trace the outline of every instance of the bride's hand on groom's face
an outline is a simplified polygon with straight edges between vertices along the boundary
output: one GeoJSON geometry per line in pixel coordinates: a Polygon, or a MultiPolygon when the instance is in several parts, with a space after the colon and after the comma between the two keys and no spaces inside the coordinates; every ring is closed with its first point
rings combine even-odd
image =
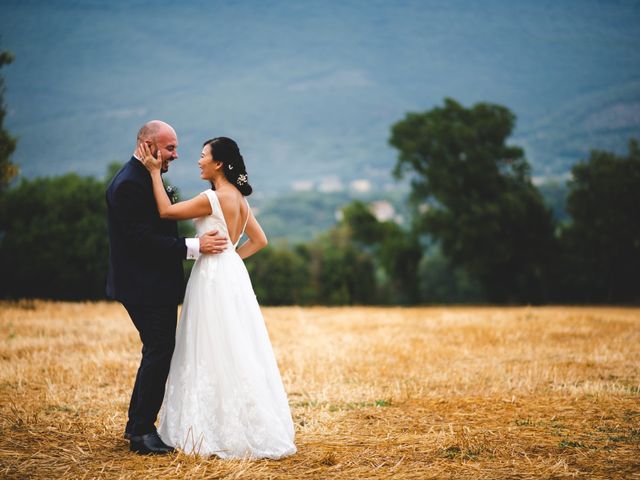
{"type": "Polygon", "coordinates": [[[152,154],[149,146],[146,142],[142,142],[138,144],[136,151],[136,156],[141,159],[142,162],[145,166],[149,172],[160,171],[162,164],[162,156],[160,150],[157,151],[158,158],[155,158],[152,154]]]}

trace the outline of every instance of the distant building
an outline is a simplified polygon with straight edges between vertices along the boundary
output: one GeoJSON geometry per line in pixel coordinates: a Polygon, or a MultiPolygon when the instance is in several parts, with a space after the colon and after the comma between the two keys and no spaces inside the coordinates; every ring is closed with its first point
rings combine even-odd
{"type": "Polygon", "coordinates": [[[318,190],[324,193],[339,192],[345,190],[342,181],[337,177],[331,176],[333,177],[325,177],[321,179],[318,186],[318,190]]]}
{"type": "Polygon", "coordinates": [[[367,193],[371,190],[372,186],[370,181],[365,179],[359,179],[352,181],[350,184],[350,188],[354,191],[358,192],[359,193],[367,193]]]}
{"type": "Polygon", "coordinates": [[[418,207],[418,212],[421,214],[425,214],[430,208],[429,204],[427,203],[421,203],[418,207]]]}
{"type": "Polygon", "coordinates": [[[391,203],[385,200],[380,200],[369,203],[369,208],[371,212],[376,218],[380,222],[395,220],[395,209],[391,203]]]}
{"type": "Polygon", "coordinates": [[[298,181],[293,181],[291,184],[292,189],[297,192],[302,192],[311,191],[315,188],[314,187],[313,181],[309,180],[296,180],[298,181]]]}
{"type": "Polygon", "coordinates": [[[568,172],[560,175],[550,175],[534,176],[530,179],[535,186],[540,186],[549,183],[553,183],[564,184],[572,178],[572,173],[568,172]]]}

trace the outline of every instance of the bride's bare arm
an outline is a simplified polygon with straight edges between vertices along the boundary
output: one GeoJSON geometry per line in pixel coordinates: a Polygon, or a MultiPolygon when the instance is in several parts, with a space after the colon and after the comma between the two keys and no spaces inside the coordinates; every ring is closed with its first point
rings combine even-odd
{"type": "Polygon", "coordinates": [[[253,215],[253,213],[249,209],[249,217],[245,231],[248,238],[248,240],[235,250],[241,258],[244,259],[252,255],[263,248],[267,246],[268,242],[267,238],[264,232],[258,222],[253,215]]]}
{"type": "Polygon", "coordinates": [[[171,203],[165,191],[160,174],[159,170],[151,174],[153,183],[153,190],[160,217],[164,219],[179,220],[191,219],[208,215],[212,213],[211,205],[206,195],[199,195],[189,200],[172,204],[171,203]]]}
{"type": "Polygon", "coordinates": [[[160,168],[162,163],[161,155],[158,151],[159,158],[155,159],[152,155],[147,145],[142,143],[136,152],[150,173],[152,179],[153,191],[160,217],[164,219],[179,220],[191,219],[208,215],[212,213],[210,202],[205,195],[199,195],[189,200],[172,205],[165,191],[161,176],[161,172],[160,168]]]}

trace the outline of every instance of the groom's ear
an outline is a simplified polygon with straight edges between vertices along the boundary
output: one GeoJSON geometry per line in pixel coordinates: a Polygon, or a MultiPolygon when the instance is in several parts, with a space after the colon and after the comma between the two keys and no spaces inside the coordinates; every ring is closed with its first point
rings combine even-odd
{"type": "Polygon", "coordinates": [[[157,155],[158,149],[156,144],[155,143],[148,140],[145,140],[145,142],[149,148],[151,152],[152,156],[156,157],[157,155]]]}

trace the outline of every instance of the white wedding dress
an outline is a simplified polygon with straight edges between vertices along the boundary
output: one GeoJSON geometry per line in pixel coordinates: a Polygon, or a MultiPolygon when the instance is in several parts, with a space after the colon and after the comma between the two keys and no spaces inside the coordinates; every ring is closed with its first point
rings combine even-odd
{"type": "MultiPolygon", "coordinates": [[[[244,263],[235,251],[236,246],[229,241],[228,248],[221,254],[200,256],[195,263],[187,287],[176,335],[176,342],[159,422],[158,432],[163,441],[191,454],[214,455],[224,458],[279,458],[295,453],[294,429],[288,402],[265,324],[244,263]]],[[[214,191],[208,190],[202,193],[209,198],[213,214],[194,220],[198,236],[210,230],[218,230],[229,238],[229,234],[217,195],[214,191]]]]}

